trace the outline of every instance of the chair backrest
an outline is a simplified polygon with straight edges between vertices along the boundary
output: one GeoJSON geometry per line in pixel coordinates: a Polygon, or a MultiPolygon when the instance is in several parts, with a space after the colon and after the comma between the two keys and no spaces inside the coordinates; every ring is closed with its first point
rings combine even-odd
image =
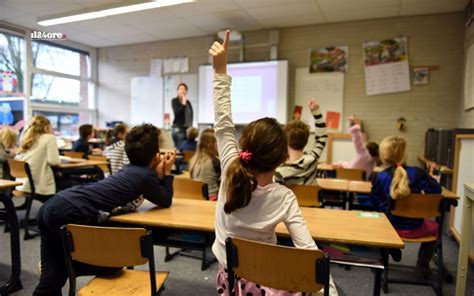
{"type": "Polygon", "coordinates": [[[409,196],[395,200],[390,200],[391,208],[390,212],[394,215],[402,217],[411,218],[433,218],[440,217],[442,212],[441,205],[443,198],[442,194],[410,194],[409,196]]]}
{"type": "Polygon", "coordinates": [[[25,168],[28,164],[24,161],[14,160],[10,160],[9,158],[8,163],[9,168],[10,172],[10,175],[14,178],[28,178],[28,176],[25,168]]]}
{"type": "Polygon", "coordinates": [[[290,188],[294,193],[296,195],[299,206],[304,207],[318,207],[321,205],[319,199],[319,192],[321,188],[319,186],[315,185],[300,185],[297,184],[293,185],[289,185],[288,188],[290,188]]]}
{"type": "Polygon", "coordinates": [[[88,155],[88,159],[94,161],[103,161],[108,163],[106,164],[98,165],[99,168],[104,172],[111,173],[111,170],[109,160],[106,158],[108,157],[97,155],[88,155]]]}
{"type": "Polygon", "coordinates": [[[194,155],[196,153],[193,151],[183,151],[183,158],[184,162],[189,163],[190,163],[190,161],[194,155]]]}
{"type": "Polygon", "coordinates": [[[338,168],[337,168],[336,171],[336,178],[339,179],[343,179],[357,181],[365,181],[365,171],[361,169],[338,168]]]}
{"type": "Polygon", "coordinates": [[[328,295],[329,285],[329,259],[328,255],[319,250],[313,250],[293,248],[258,242],[237,238],[226,238],[226,245],[227,267],[229,273],[229,287],[232,291],[234,275],[270,288],[288,291],[309,292],[316,292],[325,287],[324,295],[328,295]]]}
{"type": "Polygon", "coordinates": [[[208,187],[206,183],[198,180],[189,179],[185,178],[174,178],[173,184],[174,192],[173,197],[176,198],[191,199],[195,199],[199,200],[208,199],[208,187]]]}
{"type": "Polygon", "coordinates": [[[64,156],[66,156],[72,158],[79,159],[83,159],[84,157],[84,153],[82,152],[66,151],[63,152],[64,156]]]}
{"type": "Polygon", "coordinates": [[[156,295],[156,283],[154,261],[153,242],[151,232],[143,228],[125,228],[103,227],[69,224],[61,228],[61,233],[65,254],[70,283],[70,295],[74,295],[75,287],[75,275],[72,260],[103,267],[118,267],[142,265],[148,262],[150,275],[151,291],[151,295],[156,295]]]}

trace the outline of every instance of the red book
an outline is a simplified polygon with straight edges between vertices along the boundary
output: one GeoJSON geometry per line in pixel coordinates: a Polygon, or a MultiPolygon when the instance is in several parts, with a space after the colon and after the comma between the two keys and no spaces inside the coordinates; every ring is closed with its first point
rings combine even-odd
{"type": "Polygon", "coordinates": [[[334,129],[339,129],[340,114],[341,113],[337,112],[328,111],[326,115],[326,124],[327,128],[334,129]]]}

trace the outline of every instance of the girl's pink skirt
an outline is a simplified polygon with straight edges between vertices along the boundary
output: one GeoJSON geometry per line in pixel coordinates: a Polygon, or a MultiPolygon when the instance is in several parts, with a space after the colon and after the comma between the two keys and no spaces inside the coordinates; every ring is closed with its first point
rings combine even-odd
{"type": "MultiPolygon", "coordinates": [[[[235,296],[246,296],[250,295],[255,296],[300,296],[311,295],[311,293],[299,292],[294,292],[296,293],[285,291],[277,290],[265,287],[255,283],[251,282],[239,277],[235,277],[234,286],[235,296]]],[[[216,279],[216,288],[219,295],[230,296],[231,294],[228,288],[228,275],[222,265],[219,265],[219,268],[216,279]]]]}
{"type": "Polygon", "coordinates": [[[403,237],[408,238],[418,238],[429,235],[434,235],[436,238],[438,235],[438,230],[439,226],[438,223],[432,220],[428,219],[424,219],[424,220],[423,224],[419,227],[415,229],[411,230],[404,230],[396,229],[397,233],[403,238],[403,237]]]}

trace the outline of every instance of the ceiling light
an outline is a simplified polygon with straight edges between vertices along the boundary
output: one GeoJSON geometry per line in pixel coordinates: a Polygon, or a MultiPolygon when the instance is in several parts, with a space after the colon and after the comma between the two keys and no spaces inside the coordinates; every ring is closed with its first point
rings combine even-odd
{"type": "Polygon", "coordinates": [[[129,3],[118,6],[109,7],[86,11],[82,11],[65,15],[50,17],[46,17],[38,20],[38,24],[42,26],[49,26],[80,21],[92,19],[127,13],[151,9],[162,7],[175,5],[193,2],[197,2],[194,0],[156,0],[149,2],[129,3]]]}

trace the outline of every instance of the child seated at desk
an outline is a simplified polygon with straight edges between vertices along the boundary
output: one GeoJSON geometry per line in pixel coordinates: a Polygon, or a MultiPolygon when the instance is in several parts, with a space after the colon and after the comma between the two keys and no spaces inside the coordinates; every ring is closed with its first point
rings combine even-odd
{"type": "MultiPolygon", "coordinates": [[[[61,289],[66,282],[67,273],[60,234],[60,226],[72,223],[94,225],[100,223],[107,215],[119,207],[123,207],[141,196],[162,207],[171,207],[173,192],[173,177],[171,171],[175,158],[174,153],[170,153],[160,158],[158,139],[158,130],[154,125],[144,124],[134,127],[126,137],[125,150],[132,163],[119,172],[99,182],[80,187],[75,187],[58,193],[41,207],[38,214],[38,222],[41,238],[41,274],[39,283],[36,288],[33,295],[61,295],[61,289]]],[[[83,264],[78,264],[84,274],[94,274],[106,271],[117,271],[114,269],[105,269],[83,264]]]]}
{"type": "Polygon", "coordinates": [[[221,174],[220,163],[218,156],[217,145],[214,130],[209,128],[202,131],[199,140],[197,152],[190,161],[190,175],[192,179],[197,179],[205,182],[208,186],[209,200],[217,201],[217,194],[219,189],[220,177],[221,174]]]}
{"type": "Polygon", "coordinates": [[[112,174],[114,174],[120,170],[124,166],[130,162],[124,149],[125,144],[124,140],[126,136],[127,132],[127,126],[124,124],[117,124],[114,128],[107,131],[105,142],[106,148],[105,146],[104,154],[109,160],[110,162],[112,174]]]}
{"type": "Polygon", "coordinates": [[[198,131],[197,129],[193,127],[189,127],[186,131],[186,140],[182,142],[181,143],[178,148],[178,150],[182,152],[185,151],[196,151],[197,145],[196,139],[198,136],[198,131]]]}
{"type": "MultiPolygon", "coordinates": [[[[27,162],[29,165],[34,183],[37,198],[52,196],[56,193],[56,184],[54,175],[51,167],[60,164],[59,152],[55,136],[53,134],[53,129],[49,120],[45,116],[37,115],[32,118],[21,140],[19,153],[16,157],[16,159],[27,162]]],[[[23,185],[16,187],[17,190],[30,193],[31,189],[28,179],[16,180],[23,183],[23,185]]],[[[62,189],[60,184],[58,184],[58,189],[62,189]]]]}
{"type": "Polygon", "coordinates": [[[0,165],[0,177],[4,179],[8,176],[3,175],[3,163],[7,161],[8,159],[12,159],[14,158],[16,154],[15,154],[17,142],[17,132],[16,132],[8,127],[5,127],[0,130],[0,161],[2,165],[0,165]]]}
{"type": "Polygon", "coordinates": [[[275,180],[280,183],[287,185],[298,184],[310,185],[311,184],[316,184],[317,168],[318,161],[323,151],[327,141],[326,126],[318,105],[315,99],[311,99],[308,104],[315,122],[315,143],[313,148],[309,151],[303,151],[309,139],[309,126],[300,120],[294,120],[285,125],[284,130],[288,144],[288,160],[277,168],[275,175],[275,180]]]}
{"type": "MultiPolygon", "coordinates": [[[[269,243],[276,243],[275,227],[281,222],[285,223],[296,247],[310,249],[318,249],[303,218],[294,193],[286,187],[273,181],[273,176],[277,167],[287,159],[287,142],[285,133],[275,118],[263,118],[252,122],[243,129],[239,142],[237,142],[235,126],[232,121],[230,91],[231,77],[227,75],[227,50],[230,31],[227,31],[223,45],[215,41],[209,52],[212,56],[215,75],[213,83],[214,87],[215,134],[223,171],[222,180],[216,207],[216,238],[213,245],[212,250],[220,264],[215,287],[220,295],[250,295],[302,295],[301,292],[280,291],[253,283],[241,278],[236,278],[235,291],[229,291],[226,268],[226,254],[225,241],[227,237],[234,236],[269,243]]],[[[338,295],[331,279],[330,290],[330,295],[338,295]]]]}
{"type": "Polygon", "coordinates": [[[72,151],[76,152],[80,152],[84,153],[84,157],[85,156],[89,155],[92,151],[100,153],[102,152],[100,148],[91,149],[91,146],[88,141],[94,137],[94,129],[92,125],[90,124],[84,124],[79,127],[79,135],[80,135],[79,139],[74,142],[72,147],[72,151]]]}
{"type": "Polygon", "coordinates": [[[350,115],[349,120],[350,126],[349,131],[355,148],[356,154],[350,162],[339,162],[333,165],[335,167],[355,169],[361,169],[365,171],[365,176],[368,180],[372,174],[374,167],[379,164],[379,147],[377,143],[373,142],[369,142],[364,145],[364,142],[361,130],[361,120],[350,115]]]}
{"type": "MultiPolygon", "coordinates": [[[[379,211],[386,213],[388,218],[401,237],[416,238],[431,235],[438,236],[438,225],[435,221],[428,219],[421,219],[400,217],[392,215],[388,212],[389,200],[392,199],[397,200],[405,197],[413,193],[439,194],[442,190],[441,186],[431,177],[424,171],[420,168],[408,166],[403,163],[406,157],[406,143],[404,139],[400,137],[395,136],[385,138],[380,144],[380,155],[382,162],[389,167],[376,175],[372,182],[372,188],[370,196],[371,202],[376,206],[379,211]]],[[[421,243],[418,255],[418,259],[416,267],[417,274],[426,277],[430,275],[430,270],[429,263],[433,255],[436,246],[436,242],[421,243]]]]}

